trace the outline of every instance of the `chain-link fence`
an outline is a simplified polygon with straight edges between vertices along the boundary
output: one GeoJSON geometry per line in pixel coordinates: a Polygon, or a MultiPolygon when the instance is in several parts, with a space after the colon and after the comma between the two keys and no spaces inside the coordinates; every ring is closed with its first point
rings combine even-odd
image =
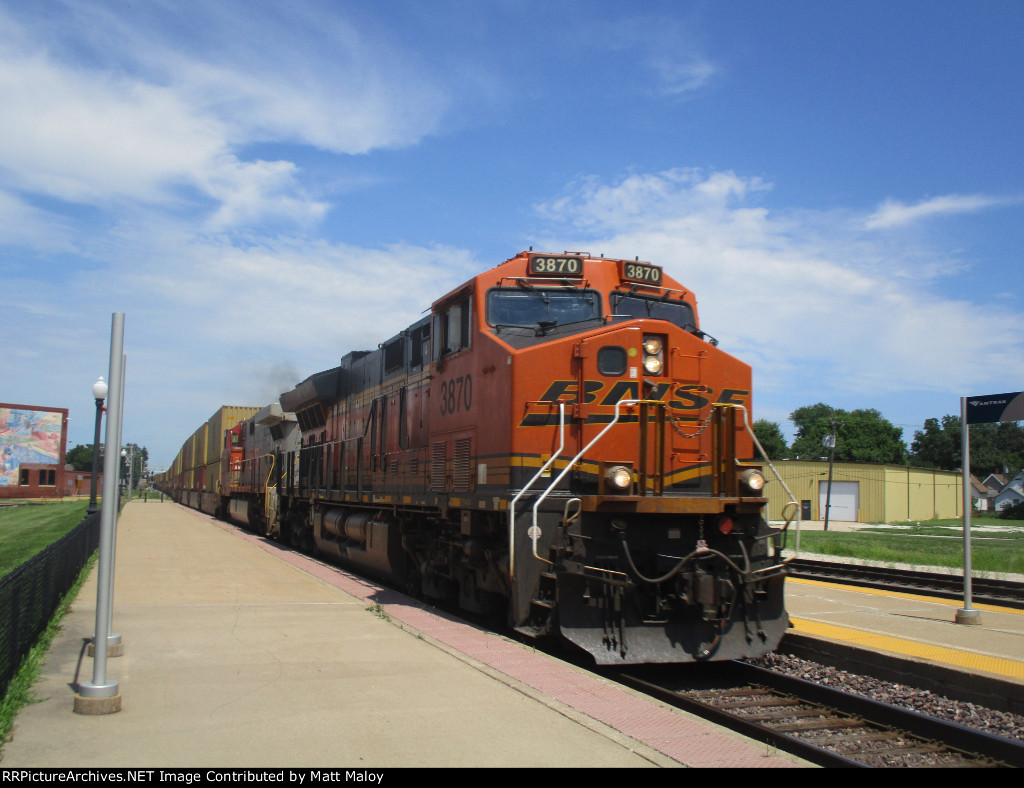
{"type": "Polygon", "coordinates": [[[91,555],[99,546],[100,512],[86,517],[77,527],[7,575],[0,579],[0,697],[5,693],[22,660],[46,628],[61,600],[73,584],[91,555]]]}

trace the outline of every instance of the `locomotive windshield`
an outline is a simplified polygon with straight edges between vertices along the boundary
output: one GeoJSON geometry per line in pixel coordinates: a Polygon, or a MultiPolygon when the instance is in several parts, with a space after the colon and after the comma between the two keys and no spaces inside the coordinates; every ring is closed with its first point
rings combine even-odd
{"type": "Polygon", "coordinates": [[[697,328],[693,310],[688,303],[681,301],[666,301],[661,299],[644,297],[638,295],[618,292],[612,292],[611,297],[612,315],[633,318],[659,319],[667,321],[691,333],[695,333],[697,328]]]}
{"type": "Polygon", "coordinates": [[[601,297],[596,291],[558,288],[531,288],[525,289],[493,289],[487,293],[487,323],[493,326],[517,327],[546,329],[601,318],[601,297]]]}

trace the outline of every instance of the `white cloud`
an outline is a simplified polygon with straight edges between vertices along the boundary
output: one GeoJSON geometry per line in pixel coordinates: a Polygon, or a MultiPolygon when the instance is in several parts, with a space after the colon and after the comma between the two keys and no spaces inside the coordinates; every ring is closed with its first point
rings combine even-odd
{"type": "MultiPolygon", "coordinates": [[[[308,51],[310,31],[286,31],[282,39],[274,42],[273,58],[266,58],[266,52],[248,51],[239,53],[227,67],[171,51],[158,52],[152,60],[167,74],[173,74],[176,88],[207,113],[230,125],[230,140],[270,140],[295,142],[342,154],[363,154],[375,149],[403,147],[417,142],[436,127],[449,102],[447,92],[405,62],[406,57],[385,44],[367,42],[352,31],[336,42],[333,35],[312,45],[319,50],[330,42],[338,47],[313,59],[308,51]],[[317,62],[318,71],[310,70],[308,63],[317,62]]],[[[336,20],[335,29],[345,24],[336,20]]]]}
{"type": "MultiPolygon", "coordinates": [[[[16,195],[0,191],[0,238],[6,245],[31,247],[49,252],[71,252],[75,250],[72,241],[73,231],[69,223],[60,217],[35,207],[16,195]]],[[[9,259],[6,266],[7,274],[13,270],[13,262],[9,259]]]]}
{"type": "Polygon", "coordinates": [[[17,325],[17,339],[0,345],[0,365],[7,374],[6,399],[72,408],[70,444],[91,442],[89,387],[99,374],[106,376],[111,312],[124,312],[128,392],[125,428],[151,449],[154,464],[170,462],[186,436],[223,404],[264,405],[308,375],[333,366],[350,350],[372,349],[420,318],[436,298],[483,268],[469,252],[455,247],[394,244],[376,250],[300,237],[249,238],[243,249],[224,236],[198,237],[186,230],[156,222],[119,230],[107,253],[107,267],[101,271],[67,270],[58,284],[46,285],[28,278],[4,278],[1,299],[7,320],[17,325]]]}
{"type": "Polygon", "coordinates": [[[65,69],[39,54],[29,54],[0,50],[0,92],[5,98],[0,114],[0,162],[13,186],[75,202],[94,202],[122,196],[151,201],[159,198],[168,181],[193,177],[221,148],[221,137],[215,122],[197,117],[170,91],[112,75],[65,69]]]}
{"type": "Polygon", "coordinates": [[[662,97],[687,98],[705,88],[719,73],[719,66],[705,55],[700,44],[688,25],[675,15],[668,16],[650,15],[631,9],[629,16],[597,24],[591,42],[598,49],[614,51],[621,58],[621,53],[636,61],[650,77],[645,83],[645,92],[662,97]]]}
{"type": "Polygon", "coordinates": [[[866,218],[864,225],[866,229],[887,229],[904,226],[920,220],[938,216],[973,213],[992,207],[997,207],[1020,202],[1020,198],[1010,198],[981,195],[954,195],[938,196],[912,205],[893,200],[887,200],[872,214],[866,218]]]}
{"type": "Polygon", "coordinates": [[[432,130],[447,106],[447,97],[404,53],[382,40],[368,40],[336,14],[323,20],[305,6],[280,16],[272,9],[253,16],[236,6],[231,12],[206,4],[174,17],[176,25],[149,26],[147,18],[163,10],[153,6],[128,15],[97,5],[55,6],[53,18],[24,27],[0,8],[0,187],[103,208],[134,203],[210,210],[211,228],[250,224],[271,215],[307,224],[325,215],[327,202],[302,188],[299,168],[291,161],[250,160],[245,149],[258,143],[295,143],[338,154],[356,154],[414,143],[432,130]],[[108,46],[116,33],[117,46],[108,46]]]}
{"type": "Polygon", "coordinates": [[[694,55],[682,60],[661,55],[651,58],[651,65],[658,76],[661,90],[666,94],[676,96],[682,96],[691,94],[706,86],[717,73],[716,67],[709,61],[694,55]]]}
{"type": "Polygon", "coordinates": [[[95,12],[96,20],[117,31],[121,61],[137,61],[152,82],[170,85],[208,116],[215,117],[231,127],[230,142],[264,140],[297,142],[336,153],[353,154],[414,144],[434,129],[450,102],[448,90],[432,73],[424,57],[392,40],[390,32],[366,21],[354,22],[356,12],[333,4],[294,0],[286,5],[254,0],[223,0],[217,3],[191,3],[185,12],[150,10],[148,14],[127,16],[118,9],[95,12]]]}
{"type": "Polygon", "coordinates": [[[749,195],[771,188],[759,179],[743,179],[730,172],[707,174],[699,169],[678,168],[658,173],[632,174],[611,186],[601,183],[597,178],[584,178],[569,186],[565,195],[551,202],[537,206],[537,212],[551,220],[570,224],[580,229],[609,228],[621,232],[627,229],[655,228],[696,215],[728,216],[730,221],[742,220],[747,211],[735,212],[732,207],[749,195]]]}
{"type": "MultiPolygon", "coordinates": [[[[310,373],[333,365],[350,349],[372,347],[417,319],[435,296],[476,271],[469,254],[459,249],[396,244],[374,250],[320,240],[307,234],[331,207],[305,168],[327,160],[416,143],[433,130],[447,109],[448,93],[415,56],[372,28],[354,27],[334,5],[264,3],[141,4],[57,2],[0,9],[0,241],[5,252],[0,299],[17,328],[0,352],[10,398],[72,407],[71,443],[91,441],[89,387],[106,366],[111,312],[125,312],[129,399],[125,430],[144,429],[156,463],[170,461],[185,435],[223,403],[262,404],[310,373]]],[[[330,169],[317,183],[345,181],[345,175],[330,169]]]]}
{"type": "Polygon", "coordinates": [[[960,266],[935,259],[935,253],[908,244],[876,243],[850,229],[864,221],[851,221],[848,215],[809,212],[773,213],[755,202],[771,185],[731,173],[673,170],[654,174],[633,174],[611,185],[590,178],[574,185],[572,192],[537,208],[540,214],[560,227],[548,242],[558,248],[579,248],[613,257],[640,257],[658,264],[697,295],[703,329],[722,340],[722,348],[753,365],[764,390],[859,392],[953,391],[974,388],[1007,373],[1006,360],[1017,354],[1013,365],[1024,376],[1024,316],[988,305],[983,309],[961,297],[941,294],[942,272],[960,266]],[[980,336],[1001,337],[997,347],[976,342],[980,336]]]}
{"type": "Polygon", "coordinates": [[[353,350],[373,348],[420,318],[435,297],[477,272],[479,266],[467,252],[456,248],[397,245],[377,250],[296,239],[259,242],[244,250],[215,239],[205,241],[193,240],[182,248],[163,247],[160,255],[178,262],[137,272],[125,285],[134,293],[152,293],[137,317],[143,324],[134,330],[148,332],[172,331],[176,337],[142,373],[149,379],[163,375],[179,382],[156,395],[169,410],[183,402],[197,424],[225,402],[264,404],[310,374],[336,365],[343,354],[353,350]],[[179,319],[182,313],[191,316],[185,324],[179,319]]]}
{"type": "Polygon", "coordinates": [[[282,161],[239,162],[235,156],[224,156],[204,175],[202,182],[208,194],[219,201],[220,205],[207,223],[210,229],[217,230],[243,225],[249,225],[265,218],[277,222],[283,219],[302,225],[317,221],[325,215],[329,207],[327,203],[306,197],[297,182],[298,169],[293,163],[282,161]]]}

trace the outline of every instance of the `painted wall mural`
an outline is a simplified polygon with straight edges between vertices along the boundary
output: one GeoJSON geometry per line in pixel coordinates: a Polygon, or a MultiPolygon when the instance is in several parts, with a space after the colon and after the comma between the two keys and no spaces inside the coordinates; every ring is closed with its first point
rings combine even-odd
{"type": "Polygon", "coordinates": [[[62,412],[0,407],[0,486],[19,486],[19,467],[21,463],[46,463],[55,465],[59,463],[62,433],[62,412]]]}

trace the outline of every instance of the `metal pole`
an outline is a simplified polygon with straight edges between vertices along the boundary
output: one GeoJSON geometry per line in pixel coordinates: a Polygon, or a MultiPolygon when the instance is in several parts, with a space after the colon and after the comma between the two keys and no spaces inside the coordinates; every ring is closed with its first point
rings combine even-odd
{"type": "Polygon", "coordinates": [[[830,506],[831,490],[833,474],[834,445],[830,453],[829,470],[827,485],[826,504],[823,531],[828,531],[828,527],[830,510],[830,506]]]}
{"type": "Polygon", "coordinates": [[[972,503],[971,499],[970,468],[969,431],[967,420],[967,397],[960,397],[961,410],[963,483],[963,528],[964,550],[964,608],[956,610],[954,623],[972,625],[981,625],[980,611],[972,607],[972,576],[970,527],[972,503]]]}
{"type": "MultiPolygon", "coordinates": [[[[120,454],[123,438],[124,399],[125,389],[126,365],[126,357],[122,355],[121,401],[122,405],[117,431],[117,443],[118,451],[120,454]]],[[[119,513],[115,517],[115,534],[116,532],[116,524],[119,513]]],[[[130,500],[130,489],[127,496],[130,500]]],[[[130,467],[128,476],[130,477],[130,467]]]]}
{"type": "MultiPolygon", "coordinates": [[[[94,438],[92,457],[92,475],[90,487],[90,501],[87,511],[88,515],[97,512],[97,482],[99,459],[99,446],[103,406],[106,396],[102,397],[94,397],[96,405],[96,412],[94,438]]],[[[101,376],[93,388],[95,393],[102,393],[101,384],[103,389],[107,388],[101,376]]]]}
{"type": "MultiPolygon", "coordinates": [[[[121,634],[112,632],[113,622],[113,604],[114,584],[116,565],[116,554],[117,532],[120,510],[120,506],[115,506],[113,514],[111,558],[111,570],[109,576],[109,584],[108,605],[110,610],[108,618],[108,629],[106,643],[108,657],[117,657],[123,654],[123,644],[121,634]]],[[[117,429],[117,446],[121,447],[123,438],[123,426],[127,364],[127,357],[122,354],[121,397],[121,405],[117,429]]],[[[129,465],[129,501],[131,497],[130,492],[131,469],[129,465]]]]}
{"type": "Polygon", "coordinates": [[[97,576],[97,597],[94,642],[95,649],[92,681],[79,683],[74,711],[86,714],[109,713],[121,710],[118,682],[107,678],[106,671],[107,650],[105,646],[109,629],[113,544],[113,529],[116,506],[120,452],[117,438],[122,402],[124,313],[114,313],[112,317],[108,412],[104,464],[103,497],[104,504],[101,509],[100,543],[97,576]]]}
{"type": "Polygon", "coordinates": [[[829,464],[829,472],[827,485],[826,506],[823,530],[827,532],[830,512],[831,489],[833,477],[833,467],[835,450],[837,439],[836,437],[837,423],[833,420],[831,424],[831,432],[829,438],[831,446],[829,464]]]}

